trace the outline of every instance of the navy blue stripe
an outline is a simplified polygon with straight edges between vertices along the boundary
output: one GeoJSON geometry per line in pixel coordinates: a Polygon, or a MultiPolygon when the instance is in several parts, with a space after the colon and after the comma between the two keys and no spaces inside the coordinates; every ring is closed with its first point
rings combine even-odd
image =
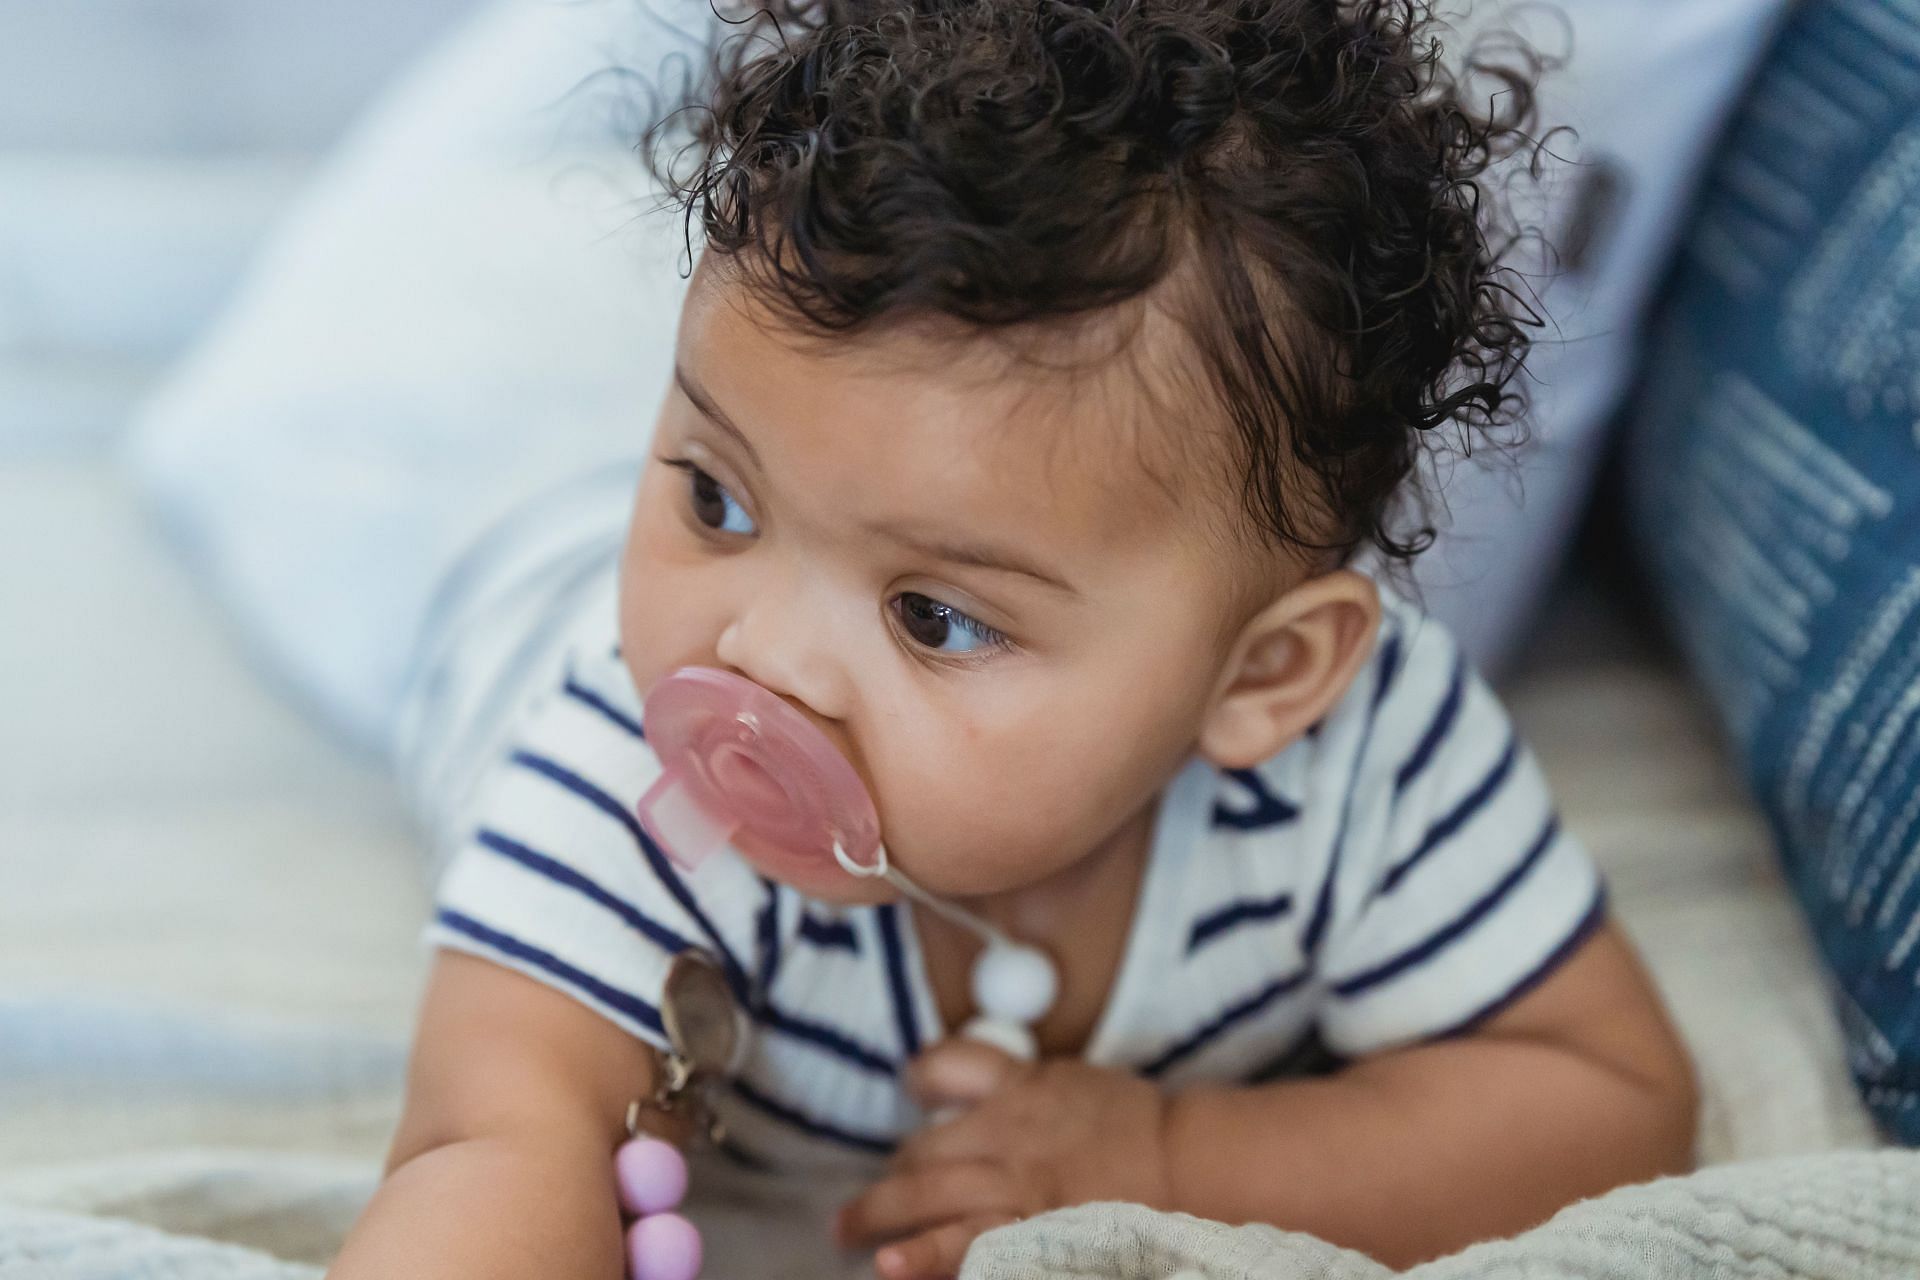
{"type": "Polygon", "coordinates": [[[1445,1030],[1434,1034],[1430,1039],[1440,1039],[1459,1035],[1470,1031],[1501,1013],[1535,988],[1572,956],[1603,924],[1607,916],[1606,894],[1603,887],[1596,889],[1593,901],[1565,940],[1538,965],[1500,995],[1471,1015],[1445,1030]]]}
{"type": "MultiPolygon", "coordinates": [[[[898,1065],[879,1053],[859,1044],[831,1028],[816,1024],[771,1007],[770,989],[778,971],[779,956],[775,943],[777,889],[770,881],[764,881],[770,898],[760,914],[759,935],[761,946],[759,980],[760,1007],[750,1011],[756,1023],[830,1051],[855,1066],[890,1078],[898,1074],[898,1065]]],[[[674,954],[693,947],[692,943],[646,917],[587,878],[557,862],[495,832],[483,829],[476,838],[478,843],[588,897],[620,917],[665,950],[674,954]]]]}
{"type": "Polygon", "coordinates": [[[1231,809],[1222,802],[1216,802],[1211,821],[1214,826],[1245,830],[1255,830],[1279,825],[1296,820],[1300,812],[1297,806],[1273,793],[1254,769],[1229,769],[1223,773],[1250,791],[1254,801],[1252,808],[1244,812],[1231,809]]]}
{"type": "Polygon", "coordinates": [[[1373,686],[1373,702],[1367,706],[1367,725],[1359,737],[1359,745],[1354,752],[1354,774],[1346,782],[1346,798],[1340,802],[1340,825],[1332,838],[1332,851],[1327,858],[1327,875],[1313,901],[1313,912],[1308,918],[1308,926],[1299,938],[1309,956],[1317,956],[1321,942],[1327,938],[1327,925],[1332,922],[1332,887],[1340,875],[1340,860],[1346,851],[1346,830],[1354,818],[1354,795],[1359,787],[1359,776],[1367,766],[1367,749],[1373,745],[1373,725],[1379,723],[1380,707],[1400,670],[1400,635],[1393,633],[1380,642],[1379,677],[1373,686]]]}
{"type": "Polygon", "coordinates": [[[1438,746],[1450,731],[1462,703],[1465,685],[1465,665],[1463,657],[1456,655],[1450,683],[1438,710],[1418,744],[1396,773],[1394,787],[1396,797],[1424,771],[1438,746]]]}
{"type": "Polygon", "coordinates": [[[822,920],[803,912],[799,921],[798,936],[812,945],[825,949],[843,949],[856,955],[860,953],[858,937],[849,923],[838,920],[822,920]]]}
{"type": "Polygon", "coordinates": [[[1293,906],[1293,899],[1290,893],[1281,893],[1277,897],[1266,900],[1238,900],[1198,920],[1191,928],[1186,952],[1191,955],[1210,940],[1244,923],[1277,919],[1290,913],[1293,906]]]}
{"type": "Polygon", "coordinates": [[[762,1005],[756,1017],[767,1027],[824,1049],[860,1068],[891,1078],[897,1075],[899,1066],[884,1055],[859,1043],[839,1030],[777,1008],[772,1002],[772,987],[777,976],[780,959],[778,944],[778,886],[771,880],[760,877],[768,899],[759,915],[758,932],[761,949],[759,983],[762,1005]]]}
{"type": "Polygon", "coordinates": [[[892,1154],[898,1144],[893,1139],[857,1133],[812,1118],[791,1105],[762,1093],[743,1079],[736,1078],[729,1082],[729,1088],[738,1097],[762,1112],[811,1136],[865,1152],[882,1155],[892,1154]]]}
{"type": "Polygon", "coordinates": [[[1304,969],[1277,979],[1261,990],[1231,1006],[1184,1039],[1175,1043],[1141,1068],[1143,1073],[1150,1076],[1160,1075],[1206,1046],[1240,1022],[1255,1015],[1279,998],[1300,987],[1311,975],[1311,970],[1304,969]]]}
{"type": "Polygon", "coordinates": [[[744,1005],[750,1004],[747,975],[743,967],[656,844],[642,829],[636,816],[609,795],[564,767],[544,757],[518,749],[510,758],[510,762],[544,776],[602,811],[619,823],[637,843],[655,876],[712,942],[737,999],[744,1005]]]}
{"type": "Polygon", "coordinates": [[[1335,984],[1331,990],[1340,997],[1351,997],[1389,981],[1406,971],[1425,963],[1468,932],[1503,900],[1520,883],[1554,843],[1560,831],[1558,818],[1550,819],[1523,857],[1486,893],[1459,916],[1418,944],[1387,961],[1335,984]]]}
{"type": "MultiPolygon", "coordinates": [[[[1346,818],[1343,813],[1341,825],[1331,849],[1325,874],[1315,899],[1313,910],[1302,934],[1302,946],[1309,956],[1316,955],[1330,921],[1335,880],[1337,876],[1345,832],[1346,818]]],[[[1348,807],[1352,803],[1349,796],[1348,807]]]]}
{"type": "Polygon", "coordinates": [[[1416,848],[1388,871],[1382,881],[1380,893],[1391,892],[1410,871],[1428,855],[1456,833],[1489,802],[1511,773],[1519,753],[1518,738],[1510,735],[1504,752],[1486,776],[1449,812],[1432,825],[1416,848]]]}
{"type": "Polygon", "coordinates": [[[645,735],[641,724],[592,690],[578,683],[570,672],[563,685],[564,693],[596,711],[630,735],[644,741],[645,735]]]}
{"type": "Polygon", "coordinates": [[[895,904],[887,904],[878,908],[875,915],[884,951],[889,984],[904,1057],[909,1060],[920,1054],[921,1042],[906,965],[895,904]]]}
{"type": "Polygon", "coordinates": [[[759,1020],[770,1029],[778,1031],[826,1050],[851,1064],[874,1074],[892,1078],[898,1075],[899,1065],[879,1052],[859,1043],[836,1028],[808,1020],[769,1005],[763,1008],[759,1020]]]}
{"type": "Polygon", "coordinates": [[[1381,643],[1377,660],[1378,674],[1369,711],[1370,717],[1377,712],[1390,691],[1400,668],[1401,652],[1401,636],[1396,632],[1385,637],[1381,643]]]}
{"type": "Polygon", "coordinates": [[[1334,893],[1360,777],[1367,764],[1367,756],[1380,707],[1390,689],[1400,664],[1400,637],[1396,632],[1383,640],[1377,664],[1378,673],[1366,723],[1356,750],[1339,821],[1324,877],[1302,937],[1303,946],[1310,957],[1317,954],[1331,920],[1334,893]]]}
{"type": "Polygon", "coordinates": [[[646,916],[631,904],[615,896],[596,882],[547,855],[490,829],[481,828],[475,838],[478,844],[554,882],[574,890],[615,914],[671,955],[690,948],[693,944],[668,927],[646,916]]]}
{"type": "Polygon", "coordinates": [[[463,934],[508,957],[529,964],[579,989],[602,1003],[627,1015],[657,1034],[665,1034],[659,1011],[635,995],[615,988],[561,960],[550,953],[483,924],[459,912],[443,909],[436,914],[439,923],[456,932],[463,934]]]}
{"type": "Polygon", "coordinates": [[[757,943],[759,951],[758,986],[762,1002],[771,1002],[771,989],[777,975],[781,958],[778,935],[779,895],[777,885],[762,875],[760,879],[766,899],[757,921],[757,943]]]}

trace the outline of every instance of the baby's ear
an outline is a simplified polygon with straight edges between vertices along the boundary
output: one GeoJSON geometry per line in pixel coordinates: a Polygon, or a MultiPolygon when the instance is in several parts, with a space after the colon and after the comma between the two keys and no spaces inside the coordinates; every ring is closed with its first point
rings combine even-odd
{"type": "Polygon", "coordinates": [[[1281,751],[1322,718],[1343,695],[1374,648],[1381,608],[1377,590],[1369,578],[1351,570],[1341,570],[1303,582],[1261,610],[1246,624],[1231,650],[1212,706],[1203,721],[1198,745],[1202,755],[1221,768],[1249,768],[1281,751]]]}

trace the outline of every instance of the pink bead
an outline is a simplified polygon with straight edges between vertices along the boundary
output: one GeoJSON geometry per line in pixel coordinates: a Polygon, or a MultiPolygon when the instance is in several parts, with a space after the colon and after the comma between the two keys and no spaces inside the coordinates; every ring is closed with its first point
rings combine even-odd
{"type": "Polygon", "coordinates": [[[702,1263],[703,1247],[699,1232],[687,1219],[675,1213],[660,1213],[637,1220],[629,1227],[626,1239],[630,1280],[696,1280],[702,1263]]]}
{"type": "Polygon", "coordinates": [[[631,1215],[655,1214],[678,1207],[686,1195],[688,1183],[688,1169],[684,1156],[672,1145],[656,1138],[638,1138],[625,1143],[618,1149],[615,1159],[618,1191],[622,1206],[631,1215]]]}

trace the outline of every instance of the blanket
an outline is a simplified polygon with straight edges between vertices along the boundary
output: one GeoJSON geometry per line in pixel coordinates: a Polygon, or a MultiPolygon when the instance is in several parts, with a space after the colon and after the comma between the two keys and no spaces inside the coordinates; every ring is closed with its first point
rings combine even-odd
{"type": "Polygon", "coordinates": [[[1809,1280],[1909,1280],[1920,1273],[1920,1152],[1851,1152],[1740,1163],[1623,1190],[1570,1207],[1532,1232],[1397,1273],[1361,1256],[1294,1233],[1256,1226],[1235,1228],[1126,1205],[1096,1205],[1043,1216],[980,1238],[970,1253],[961,1280],[1064,1280],[1091,1277],[1115,1280],[1380,1280],[1399,1274],[1407,1280],[1645,1280],[1666,1277],[1711,1280],[1805,1277],[1809,1280]]]}
{"type": "MultiPolygon", "coordinates": [[[[1360,1255],[1299,1234],[1256,1226],[1236,1228],[1128,1205],[1092,1205],[1046,1215],[982,1236],[968,1257],[960,1280],[1389,1280],[1637,1280],[1667,1276],[1725,1280],[1791,1276],[1825,1280],[1909,1280],[1920,1273],[1920,1152],[1833,1152],[1739,1163],[1632,1188],[1573,1206],[1532,1232],[1397,1273],[1360,1255]]],[[[318,1265],[372,1184],[365,1164],[182,1152],[0,1183],[0,1280],[318,1280],[318,1265]]],[[[777,1274],[798,1279],[818,1272],[792,1265],[791,1236],[769,1239],[782,1216],[740,1213],[717,1243],[737,1257],[755,1247],[781,1260],[777,1274]]]]}

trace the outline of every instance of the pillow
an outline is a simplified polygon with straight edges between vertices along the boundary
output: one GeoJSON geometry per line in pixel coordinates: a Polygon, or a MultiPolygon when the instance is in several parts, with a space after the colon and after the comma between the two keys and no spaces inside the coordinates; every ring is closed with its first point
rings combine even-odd
{"type": "Polygon", "coordinates": [[[1760,71],[1689,234],[1683,264],[1654,331],[1652,364],[1638,403],[1628,462],[1633,527],[1685,650],[1699,671],[1777,836],[1787,869],[1833,975],[1859,1086],[1890,1136],[1920,1142],[1920,427],[1920,52],[1920,15],[1863,0],[1809,0],[1798,11],[1760,71]]]}
{"type": "Polygon", "coordinates": [[[1520,223],[1541,233],[1517,245],[1512,260],[1550,322],[1537,333],[1525,380],[1531,399],[1526,440],[1514,454],[1432,459],[1426,478],[1441,500],[1433,513],[1440,540],[1412,568],[1423,606],[1451,629],[1465,651],[1484,669],[1497,672],[1525,639],[1527,624],[1562,564],[1609,442],[1609,432],[1636,372],[1639,325],[1670,256],[1711,144],[1785,5],[1780,0],[1571,0],[1549,7],[1507,0],[1478,0],[1451,46],[1458,53],[1485,24],[1512,24],[1537,47],[1567,60],[1540,83],[1539,117],[1552,133],[1539,181],[1497,172],[1493,181],[1511,197],[1520,223]]]}
{"type": "Polygon", "coordinates": [[[128,461],[136,487],[273,673],[352,740],[378,751],[390,748],[403,687],[453,571],[491,533],[495,542],[557,510],[603,545],[619,538],[632,481],[669,373],[685,250],[678,218],[658,215],[632,150],[636,83],[608,69],[668,67],[688,35],[631,0],[499,0],[411,73],[357,127],[258,260],[234,305],[130,428],[128,461]]]}

